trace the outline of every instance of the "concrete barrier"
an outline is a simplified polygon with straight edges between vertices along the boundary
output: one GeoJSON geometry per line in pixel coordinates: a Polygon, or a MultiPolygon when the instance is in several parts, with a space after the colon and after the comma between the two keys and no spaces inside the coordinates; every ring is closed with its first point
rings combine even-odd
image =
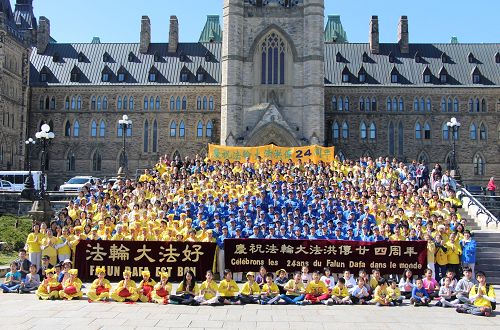
{"type": "MultiPolygon", "coordinates": [[[[7,214],[28,215],[28,211],[31,211],[32,201],[26,200],[21,199],[21,193],[17,192],[0,192],[0,214],[7,214]]],[[[57,211],[66,206],[69,202],[71,200],[77,197],[79,193],[71,192],[48,192],[48,195],[51,202],[51,205],[54,211],[57,211]]]]}

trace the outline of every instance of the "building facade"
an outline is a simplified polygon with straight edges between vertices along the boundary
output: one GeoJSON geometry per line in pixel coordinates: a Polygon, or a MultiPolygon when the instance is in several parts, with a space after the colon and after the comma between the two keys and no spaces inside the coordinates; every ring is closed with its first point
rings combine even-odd
{"type": "MultiPolygon", "coordinates": [[[[394,43],[379,43],[378,16],[370,18],[367,43],[349,43],[339,16],[329,16],[324,28],[324,0],[223,0],[223,25],[218,17],[210,14],[197,42],[179,42],[179,21],[171,15],[168,43],[151,43],[151,22],[146,15],[142,19],[139,43],[101,43],[97,37],[89,43],[57,43],[50,35],[50,22],[46,17],[34,18],[31,0],[18,0],[14,12],[7,1],[0,1],[2,42],[1,97],[0,168],[21,168],[27,164],[22,141],[38,131],[42,123],[49,123],[56,136],[49,151],[47,165],[53,186],[74,175],[114,176],[121,163],[123,139],[125,134],[129,171],[153,166],[160,155],[180,158],[206,154],[208,143],[243,146],[273,143],[279,145],[334,145],[339,157],[356,158],[366,155],[395,157],[405,161],[416,159],[451,167],[453,138],[456,138],[458,164],[465,183],[483,183],[500,172],[500,44],[415,44],[410,42],[407,16],[402,16],[397,28],[398,40],[394,43]],[[462,124],[455,137],[446,124],[454,116],[462,124]],[[132,121],[132,127],[124,132],[117,123],[125,113],[132,121]]],[[[36,149],[33,155],[35,168],[39,166],[40,152],[36,149]]]]}

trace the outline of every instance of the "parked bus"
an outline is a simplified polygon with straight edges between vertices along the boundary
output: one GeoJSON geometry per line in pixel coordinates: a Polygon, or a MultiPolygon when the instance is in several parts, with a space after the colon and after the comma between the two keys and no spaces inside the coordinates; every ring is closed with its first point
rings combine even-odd
{"type": "MultiPolygon", "coordinates": [[[[0,171],[0,180],[5,180],[11,182],[13,185],[13,191],[19,192],[24,189],[24,183],[29,174],[29,171],[0,171]]],[[[37,191],[41,189],[41,185],[42,171],[32,171],[31,173],[33,178],[34,183],[34,187],[37,191]]],[[[45,187],[47,187],[47,182],[45,177],[45,187]]]]}

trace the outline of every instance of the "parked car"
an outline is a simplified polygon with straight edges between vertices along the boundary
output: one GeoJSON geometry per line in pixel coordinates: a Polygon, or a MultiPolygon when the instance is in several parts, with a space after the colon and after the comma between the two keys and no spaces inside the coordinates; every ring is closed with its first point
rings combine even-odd
{"type": "Polygon", "coordinates": [[[75,176],[60,186],[59,191],[62,192],[77,192],[81,190],[86,184],[90,184],[90,186],[94,186],[96,182],[97,178],[90,176],[75,176]]]}
{"type": "Polygon", "coordinates": [[[15,191],[14,186],[11,182],[4,180],[0,180],[0,191],[15,191]]]}

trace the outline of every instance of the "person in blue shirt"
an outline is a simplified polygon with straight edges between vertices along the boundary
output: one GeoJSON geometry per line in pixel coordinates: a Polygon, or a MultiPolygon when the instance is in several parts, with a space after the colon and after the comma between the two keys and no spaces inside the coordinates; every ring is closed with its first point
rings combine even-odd
{"type": "Polygon", "coordinates": [[[10,271],[6,274],[4,283],[0,285],[0,289],[2,289],[4,294],[5,293],[17,293],[19,289],[22,280],[21,279],[21,274],[22,273],[17,270],[17,263],[15,262],[11,262],[10,267],[10,271]]]}
{"type": "Polygon", "coordinates": [[[385,241],[386,239],[380,234],[380,230],[378,226],[374,226],[376,227],[373,227],[373,235],[371,237],[371,241],[375,242],[380,241],[385,241]]]}
{"type": "Polygon", "coordinates": [[[212,231],[213,237],[217,239],[218,237],[222,235],[221,222],[220,220],[215,220],[214,223],[214,228],[212,228],[212,231]]]}
{"type": "Polygon", "coordinates": [[[302,239],[305,237],[302,235],[302,231],[300,227],[297,226],[293,228],[294,233],[292,237],[294,239],[302,239]]]}
{"type": "Polygon", "coordinates": [[[463,268],[467,267],[471,268],[472,276],[474,276],[475,265],[476,257],[476,241],[471,238],[471,234],[469,230],[464,230],[464,239],[460,240],[460,244],[462,251],[461,260],[463,268]]]}
{"type": "Polygon", "coordinates": [[[235,229],[235,230],[234,234],[232,238],[238,239],[245,238],[242,235],[242,230],[240,226],[237,226],[235,229]]]}
{"type": "Polygon", "coordinates": [[[270,224],[269,227],[269,234],[264,238],[269,239],[275,239],[279,238],[276,233],[276,228],[274,224],[270,224]]]}
{"type": "Polygon", "coordinates": [[[363,226],[361,235],[359,235],[359,240],[361,241],[370,242],[372,241],[372,237],[369,232],[369,227],[367,226],[363,226]]]}
{"type": "Polygon", "coordinates": [[[252,235],[253,231],[253,224],[252,219],[248,218],[247,217],[245,226],[242,230],[242,235],[245,239],[246,238],[252,235]]]}
{"type": "Polygon", "coordinates": [[[311,226],[310,230],[309,228],[309,233],[307,234],[307,238],[313,240],[318,239],[318,235],[316,233],[316,228],[313,226],[311,226]]]}
{"type": "Polygon", "coordinates": [[[412,290],[412,293],[410,301],[414,306],[428,306],[431,300],[428,294],[426,289],[423,287],[423,283],[422,279],[418,278],[415,282],[415,285],[412,290]]]}
{"type": "Polygon", "coordinates": [[[337,240],[343,240],[344,238],[342,234],[341,229],[340,227],[336,227],[335,231],[334,232],[333,237],[330,239],[337,240]]]}
{"type": "Polygon", "coordinates": [[[253,233],[247,238],[252,239],[259,239],[264,238],[259,230],[259,226],[255,225],[253,227],[253,233]]]}
{"type": "Polygon", "coordinates": [[[282,225],[279,229],[278,238],[283,239],[290,239],[291,237],[291,236],[288,232],[287,234],[286,226],[282,225]]]}

